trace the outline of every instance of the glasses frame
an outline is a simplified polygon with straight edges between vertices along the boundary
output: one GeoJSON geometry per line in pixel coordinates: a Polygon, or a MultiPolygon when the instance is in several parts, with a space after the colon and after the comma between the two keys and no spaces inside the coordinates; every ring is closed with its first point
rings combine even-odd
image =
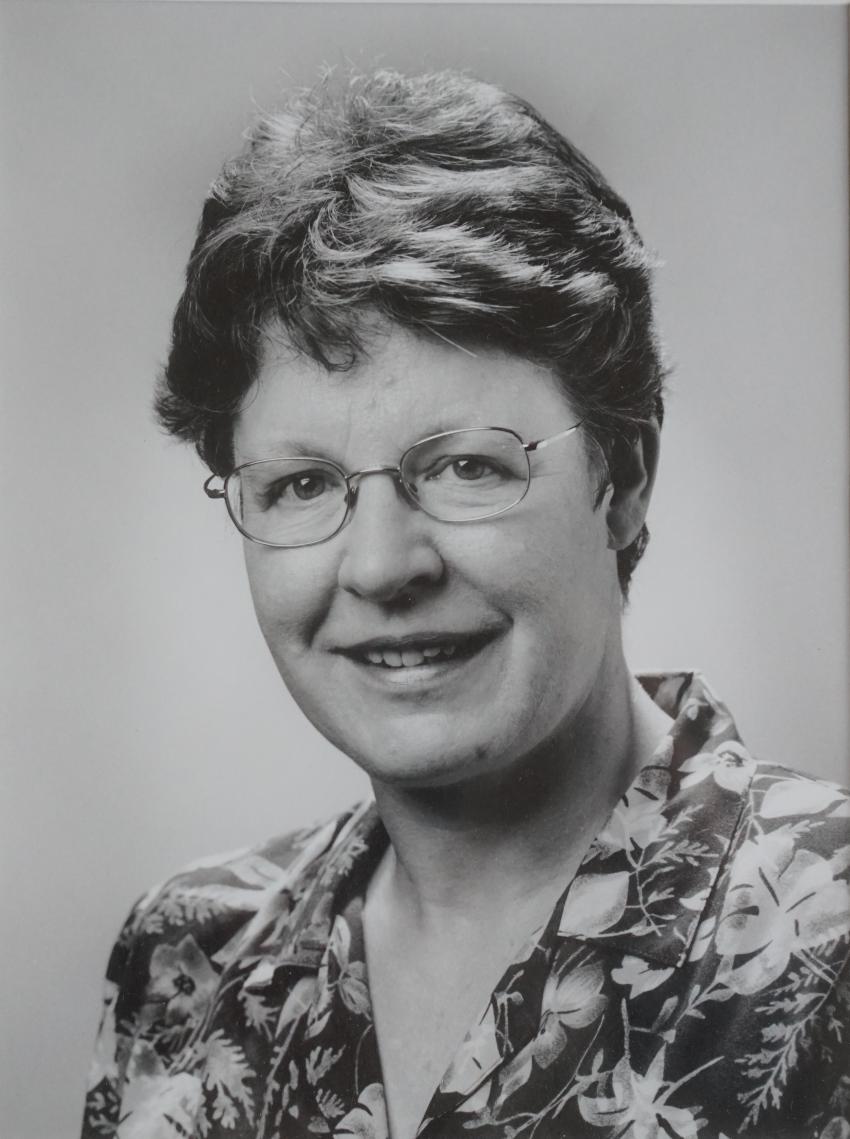
{"type": "Polygon", "coordinates": [[[356,503],[360,479],[370,475],[383,474],[393,477],[411,507],[438,521],[451,525],[474,523],[496,517],[519,505],[528,494],[533,476],[529,455],[573,434],[585,421],[581,419],[570,427],[551,436],[526,443],[517,432],[510,428],[495,426],[461,428],[433,434],[417,441],[403,452],[397,465],[380,465],[348,473],[333,461],[315,456],[277,456],[240,464],[226,476],[210,475],[203,483],[204,493],[211,499],[224,499],[229,516],[239,532],[247,539],[259,545],[277,549],[304,548],[321,544],[335,537],[349,521],[356,503]],[[444,519],[425,508],[403,475],[403,466],[408,455],[422,445],[438,439],[477,431],[498,431],[513,436],[521,445],[525,454],[527,467],[526,484],[520,496],[507,506],[483,515],[462,519],[444,519]],[[346,509],[338,526],[329,534],[310,542],[284,543],[271,542],[254,536],[245,530],[234,510],[228,490],[232,480],[244,469],[291,458],[319,463],[338,472],[346,487],[345,499],[346,509]],[[214,487],[210,484],[219,476],[223,479],[221,487],[214,487]]]}

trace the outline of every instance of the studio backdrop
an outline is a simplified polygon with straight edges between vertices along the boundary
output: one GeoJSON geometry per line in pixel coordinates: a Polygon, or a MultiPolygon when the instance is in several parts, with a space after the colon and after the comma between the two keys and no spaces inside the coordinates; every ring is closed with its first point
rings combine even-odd
{"type": "Polygon", "coordinates": [[[835,780],[847,781],[847,430],[846,11],[840,8],[389,4],[6,3],[0,9],[2,424],[3,863],[5,919],[1,961],[3,1058],[0,1129],[8,1139],[60,1139],[76,1132],[108,947],[129,905],[145,888],[195,857],[245,844],[331,813],[368,792],[363,778],[309,727],[285,693],[254,623],[236,531],[201,491],[205,472],[192,452],[160,436],[149,405],[202,199],[223,158],[239,149],[248,120],[292,86],[313,83],[321,64],[466,69],[524,95],[590,156],[633,208],[641,233],[663,262],[657,278],[658,314],[672,368],[649,550],[636,575],[626,626],[628,658],[636,669],[699,668],[735,712],[745,741],[757,755],[835,780]]]}

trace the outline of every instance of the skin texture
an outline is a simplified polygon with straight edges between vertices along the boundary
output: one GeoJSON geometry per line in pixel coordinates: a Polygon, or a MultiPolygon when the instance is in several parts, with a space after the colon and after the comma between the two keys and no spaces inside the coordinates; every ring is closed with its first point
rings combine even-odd
{"type": "MultiPolygon", "coordinates": [[[[580,712],[597,701],[619,662],[620,605],[613,545],[607,517],[610,491],[600,509],[592,509],[596,482],[579,432],[532,457],[533,484],[524,502],[502,516],[469,524],[443,524],[410,507],[387,476],[364,478],[350,523],[330,541],[304,549],[276,550],[245,542],[247,569],[259,624],[286,685],[317,728],[379,781],[406,787],[445,785],[496,772],[567,729],[580,712]],[[481,632],[493,633],[495,639],[470,661],[427,683],[409,684],[383,669],[356,664],[337,651],[367,638],[426,632],[481,632]]],[[[374,335],[368,357],[349,373],[329,375],[321,366],[271,340],[254,389],[238,417],[234,435],[236,462],[295,453],[329,457],[347,470],[397,462],[404,447],[442,429],[489,425],[510,426],[528,441],[568,428],[578,418],[546,369],[499,351],[469,351],[393,328],[374,335]]]]}
{"type": "MultiPolygon", "coordinates": [[[[631,465],[598,504],[598,474],[580,430],[532,456],[532,483],[525,500],[501,516],[466,524],[441,523],[412,508],[385,474],[364,477],[350,522],[334,538],[313,547],[279,550],[245,542],[245,558],[258,621],[286,685],[315,726],[368,773],[391,843],[369,886],[364,913],[370,995],[381,1056],[391,1136],[410,1139],[449,1059],[520,944],[546,918],[594,835],[665,729],[664,717],[630,676],[622,655],[616,550],[632,542],[643,522],[657,458],[657,431],[650,425],[634,445],[631,465]],[[355,663],[337,650],[368,638],[483,631],[493,635],[489,645],[465,662],[420,673],[355,663]]],[[[528,442],[561,432],[579,418],[553,376],[544,368],[500,351],[470,351],[435,338],[377,325],[361,363],[345,374],[330,374],[271,335],[257,381],[234,425],[236,463],[298,453],[331,459],[348,472],[396,462],[406,447],[435,432],[473,426],[509,426],[528,442]]]]}

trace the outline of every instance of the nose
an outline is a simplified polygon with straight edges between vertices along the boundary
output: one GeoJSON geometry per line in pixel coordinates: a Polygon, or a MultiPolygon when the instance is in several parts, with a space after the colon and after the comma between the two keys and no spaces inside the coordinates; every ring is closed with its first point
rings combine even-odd
{"type": "Polygon", "coordinates": [[[339,537],[344,543],[344,551],[339,565],[338,580],[341,588],[361,598],[386,604],[405,596],[416,595],[439,581],[445,572],[443,559],[433,539],[433,520],[414,507],[406,497],[396,478],[381,470],[357,482],[351,518],[339,537]]]}

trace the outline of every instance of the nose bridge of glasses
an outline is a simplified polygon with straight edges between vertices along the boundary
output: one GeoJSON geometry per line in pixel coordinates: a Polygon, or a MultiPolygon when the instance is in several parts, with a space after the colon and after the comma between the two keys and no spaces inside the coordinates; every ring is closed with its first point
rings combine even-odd
{"type": "Polygon", "coordinates": [[[387,474],[399,480],[401,476],[401,468],[397,465],[380,465],[372,467],[366,468],[351,473],[346,476],[346,482],[351,486],[355,486],[366,476],[377,474],[387,474]]]}
{"type": "Polygon", "coordinates": [[[382,474],[391,476],[398,486],[403,486],[403,481],[401,469],[398,465],[379,465],[352,472],[344,477],[349,494],[352,499],[356,497],[361,481],[368,476],[382,474]]]}
{"type": "Polygon", "coordinates": [[[407,503],[415,508],[420,507],[415,494],[408,485],[399,465],[378,465],[362,469],[346,476],[347,495],[349,504],[349,508],[353,508],[357,500],[360,483],[366,477],[374,475],[389,475],[393,480],[398,494],[407,503]]]}

